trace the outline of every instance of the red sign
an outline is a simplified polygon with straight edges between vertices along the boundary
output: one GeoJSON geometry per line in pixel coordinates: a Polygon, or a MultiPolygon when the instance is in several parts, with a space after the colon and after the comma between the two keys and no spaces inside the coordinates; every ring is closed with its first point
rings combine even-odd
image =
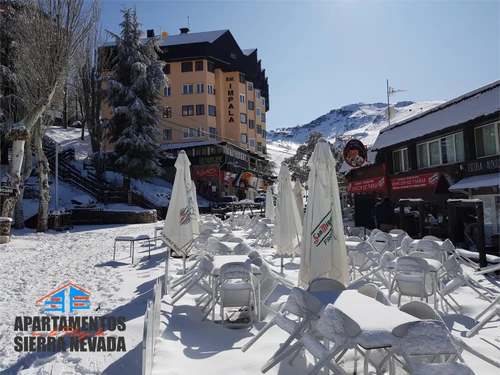
{"type": "Polygon", "coordinates": [[[433,187],[437,186],[440,176],[440,172],[430,173],[424,174],[391,179],[391,186],[392,190],[403,190],[419,188],[424,188],[433,187]]]}
{"type": "Polygon", "coordinates": [[[386,189],[387,185],[385,177],[377,177],[358,181],[347,182],[346,186],[347,190],[347,193],[358,193],[382,190],[386,189]]]}
{"type": "Polygon", "coordinates": [[[197,179],[208,178],[213,177],[217,177],[218,175],[218,168],[213,167],[211,168],[199,168],[194,170],[194,177],[197,179]]]}

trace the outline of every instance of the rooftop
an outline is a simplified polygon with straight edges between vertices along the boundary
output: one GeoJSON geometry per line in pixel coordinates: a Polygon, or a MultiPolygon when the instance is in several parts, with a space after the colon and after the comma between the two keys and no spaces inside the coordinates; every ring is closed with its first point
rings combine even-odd
{"type": "Polygon", "coordinates": [[[500,111],[500,80],[497,80],[446,102],[438,106],[432,108],[420,114],[404,120],[382,130],[379,135],[374,144],[371,150],[378,150],[407,141],[417,138],[457,125],[462,124],[468,121],[500,111]]]}

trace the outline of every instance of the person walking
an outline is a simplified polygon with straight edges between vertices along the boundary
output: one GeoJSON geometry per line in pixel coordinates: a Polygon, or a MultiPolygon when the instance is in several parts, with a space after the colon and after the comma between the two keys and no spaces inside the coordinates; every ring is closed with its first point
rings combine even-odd
{"type": "Polygon", "coordinates": [[[384,197],[383,202],[375,206],[375,219],[379,229],[387,233],[396,227],[396,218],[392,204],[389,197],[384,197]]]}
{"type": "Polygon", "coordinates": [[[377,196],[375,206],[373,206],[371,213],[371,219],[373,220],[374,226],[375,228],[379,229],[378,226],[377,221],[375,215],[376,209],[378,205],[382,202],[382,199],[378,197],[377,196]]]}

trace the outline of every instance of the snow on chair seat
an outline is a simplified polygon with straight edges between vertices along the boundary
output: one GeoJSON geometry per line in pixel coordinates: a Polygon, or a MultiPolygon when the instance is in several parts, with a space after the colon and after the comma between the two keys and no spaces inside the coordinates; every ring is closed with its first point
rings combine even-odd
{"type": "Polygon", "coordinates": [[[113,260],[115,260],[116,248],[116,243],[119,242],[129,242],[130,246],[130,255],[132,259],[132,263],[134,262],[135,242],[140,241],[148,241],[148,254],[150,259],[150,251],[151,249],[150,238],[148,235],[128,236],[123,235],[121,236],[116,236],[114,240],[114,245],[113,260]]]}

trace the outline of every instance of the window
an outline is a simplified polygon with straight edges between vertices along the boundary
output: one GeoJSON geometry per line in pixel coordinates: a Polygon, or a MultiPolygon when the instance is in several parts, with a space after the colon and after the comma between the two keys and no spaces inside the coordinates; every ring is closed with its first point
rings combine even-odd
{"type": "Polygon", "coordinates": [[[199,93],[204,93],[204,85],[203,83],[199,83],[197,84],[196,85],[196,92],[199,93]]]}
{"type": "Polygon", "coordinates": [[[245,95],[243,94],[239,94],[239,97],[240,103],[245,104],[245,95]]]}
{"type": "Polygon", "coordinates": [[[188,105],[186,106],[182,106],[182,115],[185,116],[193,116],[194,114],[194,106],[192,105],[188,105]]]}
{"type": "Polygon", "coordinates": [[[171,129],[168,128],[163,130],[163,140],[172,140],[172,129],[171,129]]]}
{"type": "Polygon", "coordinates": [[[406,148],[404,149],[398,150],[393,152],[393,161],[394,173],[396,173],[409,170],[408,169],[408,152],[406,148]]]}
{"type": "Polygon", "coordinates": [[[251,138],[250,137],[249,142],[250,147],[255,147],[255,138],[251,138]]]}
{"type": "Polygon", "coordinates": [[[267,154],[266,147],[262,147],[262,152],[263,154],[267,154]]]}
{"type": "MultiPolygon", "coordinates": [[[[209,134],[210,138],[216,138],[216,128],[212,127],[209,127],[209,134]]],[[[212,154],[212,151],[211,152],[212,154]]]]}
{"type": "Polygon", "coordinates": [[[249,90],[250,92],[253,91],[253,83],[249,82],[247,85],[248,92],[249,90]]]}
{"type": "Polygon", "coordinates": [[[166,107],[165,109],[164,107],[163,114],[163,118],[171,118],[171,107],[166,107]]]}
{"type": "Polygon", "coordinates": [[[256,114],[257,116],[261,116],[261,110],[258,106],[256,109],[256,114]]]}
{"type": "Polygon", "coordinates": [[[246,145],[247,141],[247,134],[242,133],[241,136],[241,143],[245,143],[246,145]]]}
{"type": "Polygon", "coordinates": [[[261,104],[264,108],[265,106],[265,99],[263,96],[261,99],[261,104]]]}
{"type": "Polygon", "coordinates": [[[208,94],[214,95],[215,93],[214,86],[210,84],[208,84],[208,94]]]}
{"type": "Polygon", "coordinates": [[[210,116],[216,116],[216,107],[211,105],[208,105],[208,107],[209,111],[208,111],[210,116]]]}
{"type": "Polygon", "coordinates": [[[200,138],[204,136],[204,128],[202,127],[198,127],[200,128],[183,128],[183,137],[184,139],[195,138],[200,138]]]}
{"type": "Polygon", "coordinates": [[[223,151],[221,147],[210,147],[210,155],[219,155],[223,153],[223,151]]]}
{"type": "Polygon", "coordinates": [[[193,94],[193,85],[191,84],[187,85],[183,85],[182,93],[185,94],[193,94]]]}
{"type": "Polygon", "coordinates": [[[181,65],[181,72],[192,72],[193,70],[193,63],[192,61],[190,62],[182,62],[181,65]]]}
{"type": "Polygon", "coordinates": [[[262,151],[262,143],[261,142],[257,142],[257,149],[258,151],[262,151]]]}
{"type": "Polygon", "coordinates": [[[215,73],[215,66],[213,62],[207,62],[207,68],[208,72],[215,73]]]}
{"type": "Polygon", "coordinates": [[[250,110],[254,110],[254,102],[252,101],[248,101],[248,109],[250,110]]]}
{"type": "Polygon", "coordinates": [[[458,133],[417,145],[417,164],[418,168],[424,168],[437,165],[459,162],[464,160],[464,154],[463,133],[458,133]]]}
{"type": "Polygon", "coordinates": [[[204,69],[204,62],[202,61],[196,61],[195,64],[195,71],[203,71],[204,69]]]}
{"type": "Polygon", "coordinates": [[[163,94],[163,96],[167,96],[165,97],[171,96],[171,87],[164,87],[163,94]]]}
{"type": "Polygon", "coordinates": [[[264,124],[266,121],[266,115],[263,113],[261,116],[261,120],[264,124]]]}
{"type": "Polygon", "coordinates": [[[164,75],[165,74],[167,75],[171,73],[170,68],[170,64],[166,64],[163,68],[164,75]]]}
{"type": "Polygon", "coordinates": [[[260,91],[261,90],[256,90],[255,93],[257,99],[260,99],[261,98],[260,91]]]}
{"type": "Polygon", "coordinates": [[[240,73],[239,76],[239,82],[244,84],[245,82],[245,75],[240,73]]]}
{"type": "Polygon", "coordinates": [[[247,115],[242,113],[240,115],[240,122],[243,123],[247,123],[247,115]]]}
{"type": "Polygon", "coordinates": [[[255,125],[255,124],[254,120],[248,120],[248,125],[249,129],[254,129],[255,125]]]}
{"type": "Polygon", "coordinates": [[[262,133],[262,129],[261,125],[257,125],[257,134],[261,134],[262,133]]]}
{"type": "Polygon", "coordinates": [[[264,140],[267,136],[267,132],[263,130],[262,133],[262,138],[264,138],[264,140]]]}
{"type": "Polygon", "coordinates": [[[196,105],[196,115],[205,115],[205,108],[204,104],[200,105],[196,105]]]}
{"type": "Polygon", "coordinates": [[[195,156],[204,156],[208,155],[208,151],[207,148],[198,148],[196,149],[195,150],[195,156]]]}
{"type": "Polygon", "coordinates": [[[493,155],[500,153],[500,122],[494,123],[474,129],[475,133],[476,153],[478,158],[481,157],[485,157],[493,155]]]}

